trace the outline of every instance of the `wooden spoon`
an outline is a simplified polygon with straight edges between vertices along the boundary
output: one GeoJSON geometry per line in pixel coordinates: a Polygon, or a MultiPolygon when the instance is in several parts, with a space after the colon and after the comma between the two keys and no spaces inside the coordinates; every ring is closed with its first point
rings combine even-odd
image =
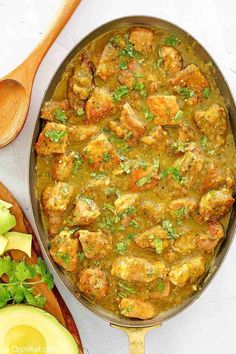
{"type": "Polygon", "coordinates": [[[33,81],[38,67],[46,53],[56,38],[70,18],[76,8],[79,4],[81,0],[63,0],[63,5],[55,21],[47,33],[42,40],[29,56],[14,70],[3,78],[1,79],[0,84],[0,148],[10,143],[19,133],[24,125],[29,107],[33,81]]]}

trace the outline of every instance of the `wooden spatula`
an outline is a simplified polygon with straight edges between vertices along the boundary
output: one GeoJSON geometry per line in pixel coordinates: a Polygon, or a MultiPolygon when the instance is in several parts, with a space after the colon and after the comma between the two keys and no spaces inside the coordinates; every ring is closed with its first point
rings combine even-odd
{"type": "Polygon", "coordinates": [[[31,54],[27,57],[23,63],[10,73],[0,80],[0,86],[0,148],[10,143],[20,132],[24,124],[28,112],[30,101],[33,81],[40,63],[48,50],[70,18],[76,8],[80,2],[80,0],[62,0],[63,5],[53,24],[48,32],[31,54]]]}

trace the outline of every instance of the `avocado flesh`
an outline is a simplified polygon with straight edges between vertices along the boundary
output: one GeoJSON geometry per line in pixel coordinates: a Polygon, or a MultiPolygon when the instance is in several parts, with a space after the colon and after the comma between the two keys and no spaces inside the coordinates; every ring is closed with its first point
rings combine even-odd
{"type": "Polygon", "coordinates": [[[11,229],[16,226],[16,220],[15,216],[10,213],[9,210],[0,208],[0,234],[2,235],[11,229]]]}
{"type": "Polygon", "coordinates": [[[32,243],[32,235],[30,234],[28,234],[16,232],[12,231],[14,232],[8,232],[4,234],[4,236],[8,242],[6,247],[5,251],[12,250],[19,250],[25,253],[30,257],[31,257],[32,243]]]}
{"type": "Polygon", "coordinates": [[[1,198],[0,200],[0,210],[6,210],[11,208],[12,206],[12,204],[8,203],[9,202],[3,201],[1,198]]]}
{"type": "Polygon", "coordinates": [[[6,250],[6,249],[8,242],[8,241],[4,236],[0,235],[0,256],[2,256],[6,250]]]}
{"type": "Polygon", "coordinates": [[[45,354],[49,353],[64,354],[79,354],[80,352],[76,342],[72,335],[57,321],[57,319],[48,313],[38,308],[27,305],[10,305],[0,310],[0,353],[6,353],[10,354],[15,352],[32,354],[37,353],[41,353],[45,354]]]}

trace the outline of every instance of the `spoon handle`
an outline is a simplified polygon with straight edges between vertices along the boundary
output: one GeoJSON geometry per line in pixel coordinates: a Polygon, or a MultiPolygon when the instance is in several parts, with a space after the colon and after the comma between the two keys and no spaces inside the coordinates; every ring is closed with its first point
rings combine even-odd
{"type": "Polygon", "coordinates": [[[48,31],[44,36],[40,42],[30,54],[17,68],[7,75],[8,78],[14,79],[18,81],[24,85],[25,89],[31,91],[32,83],[38,67],[46,53],[70,18],[81,0],[63,0],[62,3],[63,3],[54,21],[48,31]]]}

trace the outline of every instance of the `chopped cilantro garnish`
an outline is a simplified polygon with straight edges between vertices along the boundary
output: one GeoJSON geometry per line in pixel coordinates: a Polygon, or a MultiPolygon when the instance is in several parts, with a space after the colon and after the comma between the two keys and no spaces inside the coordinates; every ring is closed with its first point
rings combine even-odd
{"type": "Polygon", "coordinates": [[[179,45],[180,43],[180,41],[175,35],[171,34],[166,38],[165,43],[167,45],[172,46],[179,45]]]}
{"type": "Polygon", "coordinates": [[[121,40],[121,37],[119,35],[115,35],[111,37],[109,41],[112,45],[119,45],[121,40]]]}
{"type": "Polygon", "coordinates": [[[175,218],[178,219],[178,224],[181,224],[182,223],[182,219],[186,216],[187,216],[187,214],[188,210],[186,206],[183,206],[179,208],[174,210],[173,213],[172,213],[175,218]]]}
{"type": "Polygon", "coordinates": [[[121,167],[126,174],[130,174],[131,172],[131,162],[129,161],[125,161],[121,163],[121,167]]]}
{"type": "Polygon", "coordinates": [[[138,81],[135,81],[134,86],[133,84],[133,89],[139,92],[142,97],[146,97],[147,96],[147,92],[146,92],[144,84],[138,81]]]}
{"type": "Polygon", "coordinates": [[[57,120],[63,123],[64,125],[67,120],[67,116],[65,111],[59,108],[58,108],[56,109],[55,109],[54,113],[56,120],[57,120]]]}
{"type": "Polygon", "coordinates": [[[83,108],[79,108],[76,110],[76,114],[79,116],[83,115],[85,113],[83,108]]]}
{"type": "Polygon", "coordinates": [[[159,169],[160,165],[160,158],[158,157],[154,159],[153,165],[153,169],[156,171],[159,169]]]}
{"type": "Polygon", "coordinates": [[[77,256],[80,261],[82,261],[85,257],[84,252],[80,252],[76,254],[78,255],[77,256]]]}
{"type": "Polygon", "coordinates": [[[156,286],[157,291],[161,293],[164,291],[165,287],[165,282],[161,279],[157,281],[156,286]]]}
{"type": "Polygon", "coordinates": [[[127,63],[124,61],[125,62],[121,62],[119,66],[119,69],[124,70],[126,70],[128,67],[127,63]]]}
{"type": "Polygon", "coordinates": [[[117,88],[117,90],[113,92],[112,97],[113,102],[119,101],[129,93],[129,90],[127,86],[124,85],[117,88]]]}
{"type": "Polygon", "coordinates": [[[56,142],[56,143],[58,142],[62,139],[67,135],[67,131],[66,130],[62,131],[56,130],[46,130],[44,134],[47,138],[49,138],[52,142],[56,142]]]}
{"type": "Polygon", "coordinates": [[[115,212],[115,208],[112,204],[108,203],[104,203],[103,205],[103,209],[106,209],[114,213],[115,212]]]}
{"type": "Polygon", "coordinates": [[[184,116],[184,112],[181,110],[179,110],[172,119],[172,121],[178,121],[182,120],[184,116]]]}
{"type": "Polygon", "coordinates": [[[206,136],[202,136],[204,137],[201,137],[200,142],[202,148],[205,152],[207,149],[207,144],[208,140],[206,136]]]}
{"type": "Polygon", "coordinates": [[[175,229],[174,229],[172,224],[170,220],[164,220],[162,224],[163,229],[168,233],[168,237],[171,239],[177,239],[179,235],[177,233],[175,229]]]}
{"type": "Polygon", "coordinates": [[[205,87],[202,92],[204,98],[209,98],[211,94],[211,91],[209,87],[205,87]]]}
{"type": "Polygon", "coordinates": [[[186,144],[186,143],[182,141],[178,141],[173,143],[172,142],[171,147],[177,151],[178,152],[185,152],[186,144]]]}
{"type": "Polygon", "coordinates": [[[146,106],[144,110],[145,118],[149,121],[153,121],[154,117],[155,117],[153,113],[149,111],[147,107],[146,106]]]}
{"type": "Polygon", "coordinates": [[[163,59],[162,58],[158,58],[154,64],[153,63],[153,67],[154,69],[161,68],[163,64],[163,59]]]}
{"type": "Polygon", "coordinates": [[[126,242],[118,242],[116,245],[116,252],[123,255],[126,253],[128,246],[126,242]]]}
{"type": "Polygon", "coordinates": [[[186,100],[194,96],[195,94],[195,93],[191,88],[183,87],[179,89],[179,94],[184,98],[182,99],[186,100]]]}
{"type": "Polygon", "coordinates": [[[131,220],[129,225],[135,228],[139,228],[139,225],[137,221],[133,220],[131,220]]]}
{"type": "Polygon", "coordinates": [[[105,152],[104,151],[103,158],[104,163],[105,162],[109,162],[111,158],[110,154],[105,152]]]}
{"type": "Polygon", "coordinates": [[[135,294],[135,290],[132,286],[124,284],[125,283],[119,282],[118,285],[118,293],[117,293],[119,297],[123,298],[128,296],[133,295],[135,294]]]}
{"type": "Polygon", "coordinates": [[[74,159],[73,170],[73,174],[77,174],[80,168],[83,163],[83,161],[81,155],[78,153],[77,152],[74,156],[75,160],[74,159]]]}
{"type": "Polygon", "coordinates": [[[159,238],[155,238],[153,242],[154,242],[156,253],[160,255],[163,251],[163,241],[159,238]]]}
{"type": "Polygon", "coordinates": [[[160,174],[160,178],[162,179],[168,176],[169,175],[171,175],[176,182],[181,183],[183,179],[183,178],[184,177],[180,176],[178,168],[171,166],[170,165],[167,169],[163,170],[160,174]]]}
{"type": "Polygon", "coordinates": [[[151,182],[152,178],[151,176],[145,176],[141,178],[136,182],[136,184],[138,187],[142,187],[142,186],[151,182]]]}

